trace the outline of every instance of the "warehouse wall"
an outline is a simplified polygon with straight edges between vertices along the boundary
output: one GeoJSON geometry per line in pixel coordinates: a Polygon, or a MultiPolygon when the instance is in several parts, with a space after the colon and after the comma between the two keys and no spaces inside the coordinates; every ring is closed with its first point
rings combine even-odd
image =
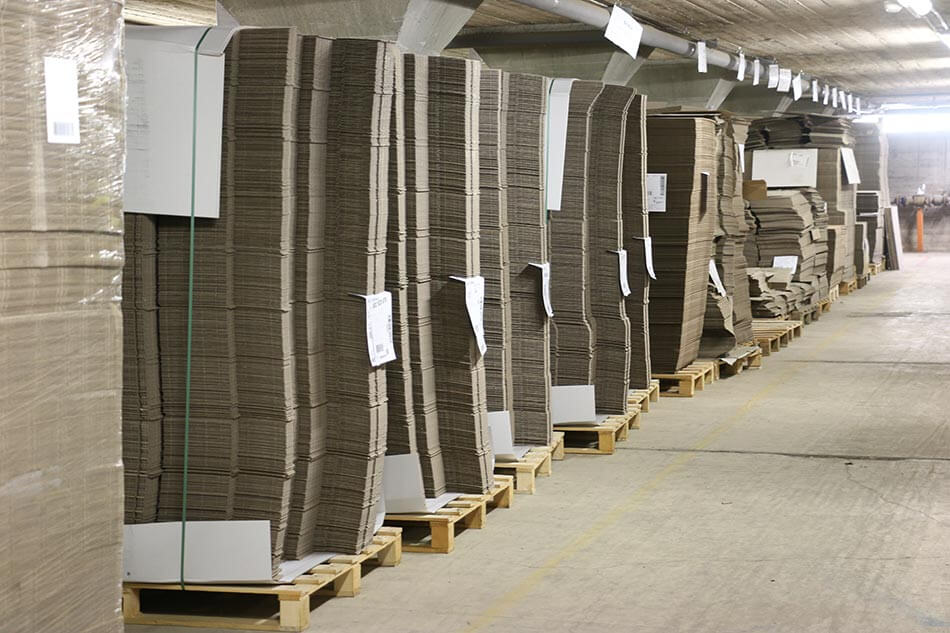
{"type": "MultiPolygon", "coordinates": [[[[891,194],[894,198],[909,197],[915,193],[922,184],[926,184],[926,191],[930,196],[950,191],[950,133],[921,133],[917,134],[893,134],[888,136],[889,148],[889,183],[891,194]]],[[[924,220],[924,246],[926,251],[950,251],[950,207],[926,209],[924,220]]],[[[916,207],[900,207],[900,224],[905,249],[913,250],[916,243],[916,207]]]]}

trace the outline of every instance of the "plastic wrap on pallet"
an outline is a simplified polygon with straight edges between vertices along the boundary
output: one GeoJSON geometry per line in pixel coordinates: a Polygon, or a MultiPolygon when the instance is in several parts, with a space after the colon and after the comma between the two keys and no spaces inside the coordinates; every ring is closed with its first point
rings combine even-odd
{"type": "Polygon", "coordinates": [[[3,631],[120,632],[120,548],[123,510],[120,418],[122,339],[121,293],[122,243],[122,175],[124,159],[124,102],[121,2],[12,0],[4,2],[0,41],[0,92],[3,96],[3,115],[0,119],[0,266],[0,481],[0,602],[3,606],[3,631]]]}

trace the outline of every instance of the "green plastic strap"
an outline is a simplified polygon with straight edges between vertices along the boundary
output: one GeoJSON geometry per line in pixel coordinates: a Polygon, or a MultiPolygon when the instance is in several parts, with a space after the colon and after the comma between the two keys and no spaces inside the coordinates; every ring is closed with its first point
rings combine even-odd
{"type": "Polygon", "coordinates": [[[185,383],[184,424],[182,496],[180,552],[180,588],[185,589],[184,573],[187,514],[190,418],[193,316],[194,256],[195,246],[196,151],[198,84],[198,58],[200,46],[212,28],[207,27],[195,47],[193,59],[193,96],[192,121],[190,203],[188,286],[185,383]]]}

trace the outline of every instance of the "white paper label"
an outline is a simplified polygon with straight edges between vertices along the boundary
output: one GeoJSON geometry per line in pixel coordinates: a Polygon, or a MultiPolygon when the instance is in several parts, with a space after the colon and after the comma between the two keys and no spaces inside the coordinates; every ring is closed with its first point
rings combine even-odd
{"type": "Polygon", "coordinates": [[[831,91],[831,95],[832,105],[835,108],[839,107],[838,106],[838,89],[837,87],[833,87],[831,91]]]}
{"type": "Polygon", "coordinates": [[[80,144],[78,85],[78,72],[75,60],[52,57],[44,57],[44,71],[47,135],[48,143],[69,144],[80,144]]]}
{"type": "Polygon", "coordinates": [[[777,87],[779,83],[779,66],[776,64],[769,64],[768,69],[768,77],[767,88],[773,89],[777,87]]]}
{"type": "Polygon", "coordinates": [[[481,356],[485,354],[487,347],[485,338],[483,317],[484,311],[485,283],[484,277],[480,276],[468,277],[451,276],[450,279],[461,282],[465,284],[465,296],[466,308],[481,356]]]}
{"type": "Polygon", "coordinates": [[[566,137],[571,89],[574,80],[557,78],[551,82],[547,115],[548,140],[546,162],[546,202],[547,210],[561,210],[564,165],[566,146],[566,137]]]}
{"type": "Polygon", "coordinates": [[[861,105],[861,101],[860,97],[856,97],[855,100],[855,113],[860,116],[862,114],[861,105]]]}
{"type": "Polygon", "coordinates": [[[628,53],[632,58],[637,58],[643,27],[628,13],[617,5],[614,5],[604,34],[607,39],[628,53]]]}
{"type": "Polygon", "coordinates": [[[790,151],[788,155],[789,166],[794,167],[803,167],[807,166],[809,158],[809,154],[802,152],[790,151]]]}
{"type": "Polygon", "coordinates": [[[829,104],[830,90],[828,84],[825,84],[823,90],[823,95],[822,97],[823,101],[823,105],[827,106],[829,104]]]}
{"type": "Polygon", "coordinates": [[[392,295],[388,290],[384,292],[372,295],[359,295],[365,300],[366,308],[366,322],[367,344],[371,366],[376,367],[396,359],[396,355],[393,340],[392,301],[392,295]]]}
{"type": "Polygon", "coordinates": [[[848,184],[856,185],[861,183],[859,171],[853,149],[851,148],[845,147],[841,149],[841,159],[845,172],[846,179],[848,184]]]}
{"type": "Polygon", "coordinates": [[[625,297],[631,295],[631,290],[629,286],[628,271],[628,264],[627,251],[623,249],[611,252],[618,254],[618,264],[620,288],[623,296],[625,297]]]}
{"type": "Polygon", "coordinates": [[[852,93],[848,93],[847,98],[847,107],[849,112],[853,112],[854,110],[854,98],[852,93]]]}
{"type": "Polygon", "coordinates": [[[772,266],[774,268],[778,268],[789,269],[793,271],[797,270],[798,260],[798,256],[774,256],[772,266]]]}
{"type": "Polygon", "coordinates": [[[780,69],[779,76],[779,80],[777,88],[777,92],[787,92],[790,90],[792,81],[792,74],[790,69],[780,69]]]}
{"type": "Polygon", "coordinates": [[[720,278],[716,264],[714,259],[709,259],[709,276],[713,283],[718,293],[722,296],[726,296],[726,291],[720,278]]]}
{"type": "Polygon", "coordinates": [[[818,81],[814,78],[811,82],[812,101],[816,104],[819,100],[819,88],[818,81]]]}
{"type": "Polygon", "coordinates": [[[753,59],[753,78],[752,83],[754,86],[759,84],[760,80],[761,68],[761,62],[757,59],[753,59]]]}
{"type": "Polygon", "coordinates": [[[533,263],[529,265],[538,268],[541,272],[541,294],[545,312],[548,317],[553,317],[554,313],[551,301],[550,290],[551,267],[549,262],[541,264],[533,263]]]}
{"type": "Polygon", "coordinates": [[[802,96],[803,91],[802,82],[802,77],[800,72],[792,80],[792,85],[793,97],[795,101],[799,100],[802,96]]]}
{"type": "Polygon", "coordinates": [[[699,41],[696,43],[697,65],[698,72],[705,73],[708,71],[706,41],[699,41]]]}
{"type": "Polygon", "coordinates": [[[646,269],[650,278],[655,280],[657,278],[654,271],[652,244],[652,237],[641,238],[644,242],[644,253],[646,269]]]}
{"type": "Polygon", "coordinates": [[[738,163],[740,168],[740,172],[745,173],[745,149],[744,144],[738,143],[737,144],[738,163]]]}
{"type": "Polygon", "coordinates": [[[667,173],[647,173],[647,208],[648,212],[666,212],[667,173]]]}
{"type": "Polygon", "coordinates": [[[746,61],[744,53],[740,50],[738,54],[737,75],[737,81],[743,81],[745,77],[746,65],[746,61]]]}

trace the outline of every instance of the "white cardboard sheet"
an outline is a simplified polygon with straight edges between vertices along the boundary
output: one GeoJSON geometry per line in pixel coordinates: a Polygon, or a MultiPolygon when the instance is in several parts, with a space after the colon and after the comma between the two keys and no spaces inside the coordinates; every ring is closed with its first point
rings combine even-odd
{"type": "Polygon", "coordinates": [[[595,397],[595,387],[591,385],[570,385],[566,386],[551,386],[551,402],[552,424],[557,425],[561,424],[582,425],[595,425],[599,423],[597,419],[595,397]]]}
{"type": "Polygon", "coordinates": [[[817,183],[818,149],[765,149],[752,152],[752,180],[765,180],[768,188],[783,187],[815,187],[817,183]]]}

